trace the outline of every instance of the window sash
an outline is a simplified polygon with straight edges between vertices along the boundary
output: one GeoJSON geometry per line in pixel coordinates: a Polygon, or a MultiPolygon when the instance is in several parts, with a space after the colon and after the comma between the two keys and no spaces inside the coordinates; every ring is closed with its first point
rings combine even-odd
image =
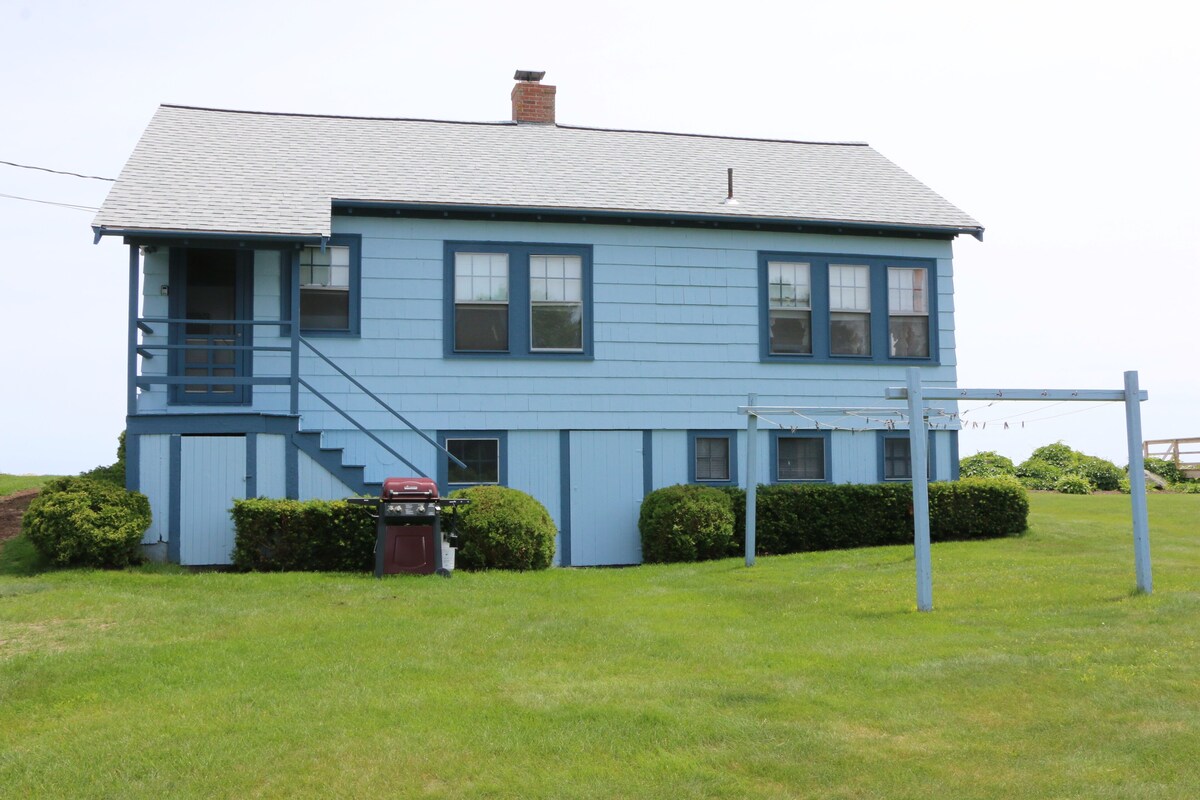
{"type": "Polygon", "coordinates": [[[448,460],[447,482],[451,484],[498,484],[500,469],[500,441],[496,438],[447,438],[444,443],[446,450],[467,465],[465,469],[448,460]]]}
{"type": "Polygon", "coordinates": [[[456,252],[454,269],[455,302],[454,325],[454,350],[465,352],[505,352],[509,346],[508,304],[509,296],[509,263],[507,253],[456,252]]]}
{"type": "Polygon", "coordinates": [[[724,482],[730,480],[730,454],[731,444],[730,437],[725,436],[715,437],[697,437],[695,439],[695,480],[700,481],[719,481],[724,482]]]}
{"type": "Polygon", "coordinates": [[[776,449],[776,469],[777,479],[781,481],[826,480],[825,457],[825,439],[821,437],[780,436],[777,440],[776,449]]]}
{"type": "Polygon", "coordinates": [[[315,246],[306,246],[301,249],[299,274],[300,314],[300,325],[302,330],[317,331],[348,331],[351,326],[350,293],[351,268],[350,261],[350,246],[330,245],[322,249],[315,246]]]}
{"type": "Polygon", "coordinates": [[[574,255],[530,255],[529,260],[530,304],[530,351],[578,352],[583,350],[583,297],[582,258],[574,255]]]}

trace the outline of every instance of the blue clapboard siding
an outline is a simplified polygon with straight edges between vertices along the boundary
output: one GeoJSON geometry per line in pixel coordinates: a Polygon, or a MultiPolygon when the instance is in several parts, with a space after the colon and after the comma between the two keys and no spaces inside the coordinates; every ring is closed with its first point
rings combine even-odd
{"type": "Polygon", "coordinates": [[[245,498],[246,474],[246,438],[242,436],[183,436],[181,444],[180,509],[180,563],[186,565],[221,565],[230,563],[234,542],[234,529],[230,511],[234,500],[245,498]]]}
{"type": "Polygon", "coordinates": [[[143,538],[143,543],[149,544],[169,540],[170,498],[171,479],[169,453],[170,435],[141,435],[139,441],[140,464],[130,466],[139,469],[139,491],[147,497],[151,505],[152,521],[143,538]]]}

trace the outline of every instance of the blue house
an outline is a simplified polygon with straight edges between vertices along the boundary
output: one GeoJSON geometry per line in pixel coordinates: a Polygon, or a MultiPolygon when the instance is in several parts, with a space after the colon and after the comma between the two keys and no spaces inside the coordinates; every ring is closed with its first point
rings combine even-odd
{"type": "MultiPolygon", "coordinates": [[[[155,518],[145,543],[160,556],[185,564],[228,564],[234,538],[228,508],[241,497],[337,498],[376,491],[383,477],[422,473],[437,479],[443,493],[472,484],[502,484],[530,492],[547,507],[560,529],[556,561],[565,566],[639,563],[637,515],[645,493],[674,483],[745,484],[747,440],[739,407],[753,391],[762,405],[879,407],[887,386],[903,384],[905,367],[921,366],[926,384],[955,384],[952,242],[959,234],[983,235],[980,225],[868,146],[572,127],[554,122],[555,88],[522,71],[513,90],[513,121],[484,123],[263,113],[160,106],[94,221],[95,237],[120,236],[129,248],[127,482],[150,497],[155,518]]],[[[758,474],[773,481],[868,482],[908,478],[905,434],[853,417],[858,430],[830,430],[801,418],[760,433],[758,474]]],[[[955,477],[956,430],[932,433],[934,478],[955,477]]]]}

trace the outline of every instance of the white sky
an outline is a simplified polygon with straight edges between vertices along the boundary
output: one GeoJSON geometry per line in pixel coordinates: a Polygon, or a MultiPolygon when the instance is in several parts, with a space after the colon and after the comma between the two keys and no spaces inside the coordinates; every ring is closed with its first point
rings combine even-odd
{"type": "MultiPolygon", "coordinates": [[[[0,125],[0,159],[115,178],[159,102],[255,110],[479,120],[508,120],[512,71],[543,68],[558,91],[558,121],[580,125],[798,139],[866,141],[986,225],[985,242],[959,238],[955,264],[960,387],[1121,388],[1123,370],[1137,369],[1152,399],[1142,407],[1145,438],[1200,437],[1196,343],[1200,343],[1200,159],[1198,13],[1184,2],[946,2],[627,3],[377,2],[66,2],[62,0],[0,0],[0,76],[6,97],[0,125]]],[[[0,277],[0,472],[72,473],[112,460],[125,412],[127,249],[117,240],[91,244],[90,213],[0,197],[4,254],[0,277]]],[[[1025,428],[964,431],[962,453],[993,448],[1017,460],[1052,440],[1125,463],[1124,413],[1118,404],[1044,420],[1089,407],[1009,405],[978,411],[974,419],[1030,421],[1025,428]]],[[[0,193],[98,207],[109,184],[0,166],[0,193]]]]}

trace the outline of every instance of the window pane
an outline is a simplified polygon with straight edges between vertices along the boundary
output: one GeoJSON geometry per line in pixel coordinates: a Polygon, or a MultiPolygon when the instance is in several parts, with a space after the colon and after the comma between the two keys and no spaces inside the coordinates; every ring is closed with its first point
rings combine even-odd
{"type": "Polygon", "coordinates": [[[499,441],[495,439],[447,439],[445,443],[446,449],[465,464],[466,468],[460,467],[450,460],[448,464],[448,480],[451,484],[474,483],[490,483],[494,484],[499,482],[499,441]]]}
{"type": "Polygon", "coordinates": [[[769,345],[771,353],[786,354],[812,354],[811,334],[811,312],[798,310],[776,310],[772,309],[769,314],[769,345]]]}
{"type": "Polygon", "coordinates": [[[729,481],[729,447],[730,441],[728,437],[697,437],[695,441],[695,473],[697,481],[729,481]]]}
{"type": "Polygon", "coordinates": [[[489,304],[485,305],[455,305],[455,349],[461,351],[506,351],[508,347],[508,306],[504,304],[489,304]]]}
{"type": "Polygon", "coordinates": [[[770,308],[811,309],[810,273],[808,263],[768,262],[768,291],[770,308]]]}
{"type": "Polygon", "coordinates": [[[890,355],[894,357],[928,357],[930,352],[928,316],[891,316],[889,322],[890,355]]]}
{"type": "Polygon", "coordinates": [[[778,480],[825,480],[824,439],[815,437],[780,437],[778,441],[777,455],[778,459],[777,472],[778,480]]]}
{"type": "Polygon", "coordinates": [[[582,304],[557,304],[539,303],[532,306],[531,349],[536,350],[582,350],[582,304]]]}
{"type": "Polygon", "coordinates": [[[302,288],[300,294],[301,328],[311,330],[349,330],[349,294],[348,290],[328,289],[308,289],[302,288]]]}
{"type": "Polygon", "coordinates": [[[901,314],[928,314],[927,270],[922,268],[917,269],[907,268],[888,268],[889,292],[889,312],[894,315],[901,314]]]}
{"type": "Polygon", "coordinates": [[[870,314],[841,313],[831,313],[830,344],[830,353],[836,355],[870,355],[870,314]]]}
{"type": "Polygon", "coordinates": [[[508,258],[506,254],[477,253],[455,253],[455,302],[508,302],[508,258]]]}
{"type": "Polygon", "coordinates": [[[870,311],[869,288],[869,270],[867,266],[853,265],[830,265],[829,270],[830,296],[830,307],[832,311],[845,311],[866,312],[870,311]]]}
{"type": "Polygon", "coordinates": [[[884,479],[905,480],[911,480],[910,443],[909,438],[889,438],[884,440],[884,479]]]}

